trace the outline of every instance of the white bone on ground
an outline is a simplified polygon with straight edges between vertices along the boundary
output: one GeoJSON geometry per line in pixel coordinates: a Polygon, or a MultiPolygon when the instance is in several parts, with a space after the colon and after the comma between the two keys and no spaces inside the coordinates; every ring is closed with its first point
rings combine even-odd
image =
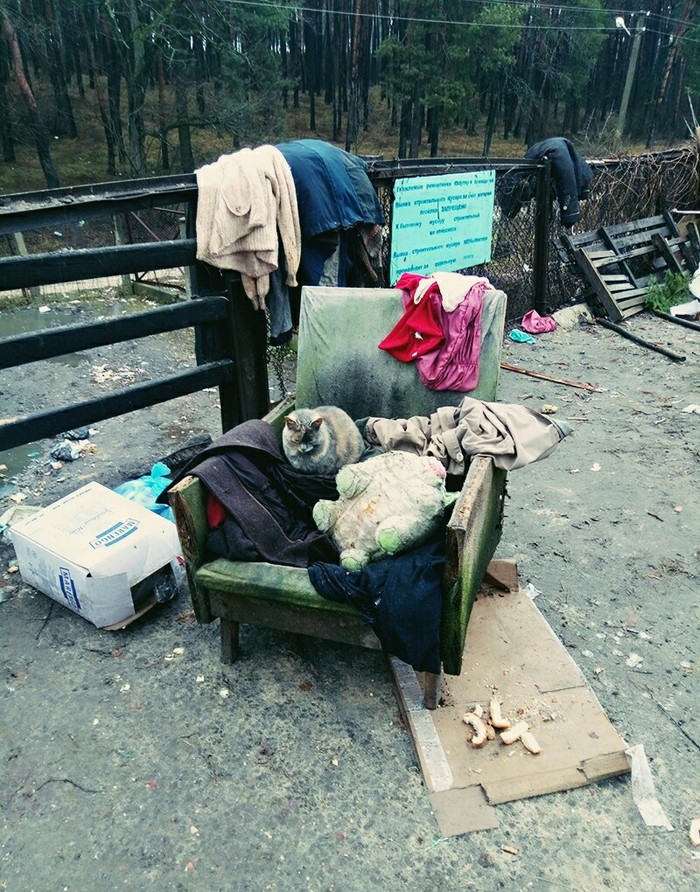
{"type": "Polygon", "coordinates": [[[470,742],[471,746],[477,748],[484,746],[488,739],[486,726],[479,716],[472,712],[464,713],[463,722],[473,728],[475,733],[470,742]]]}
{"type": "Polygon", "coordinates": [[[520,739],[524,747],[532,754],[538,754],[541,752],[541,748],[533,734],[529,730],[522,733],[520,739]]]}
{"type": "Polygon", "coordinates": [[[499,735],[504,744],[509,745],[520,739],[522,734],[528,731],[529,727],[527,723],[522,721],[504,731],[499,735]]]}
{"type": "Polygon", "coordinates": [[[501,703],[496,697],[492,697],[489,703],[490,724],[494,727],[500,729],[508,729],[511,725],[510,721],[501,715],[501,703]]]}

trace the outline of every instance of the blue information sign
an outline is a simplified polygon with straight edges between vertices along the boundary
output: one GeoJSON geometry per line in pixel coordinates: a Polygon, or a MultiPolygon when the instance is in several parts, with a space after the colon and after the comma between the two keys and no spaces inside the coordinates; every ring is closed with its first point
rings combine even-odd
{"type": "Polygon", "coordinates": [[[391,282],[395,283],[402,273],[411,272],[424,275],[439,271],[456,271],[489,261],[491,257],[495,170],[397,179],[394,185],[394,196],[390,272],[391,282]]]}

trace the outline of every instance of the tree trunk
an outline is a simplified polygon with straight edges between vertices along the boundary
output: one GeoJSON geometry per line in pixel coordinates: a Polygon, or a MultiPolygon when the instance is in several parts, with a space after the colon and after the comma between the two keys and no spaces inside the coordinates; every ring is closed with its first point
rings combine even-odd
{"type": "Polygon", "coordinates": [[[677,57],[681,41],[690,26],[691,15],[695,4],[695,0],[686,0],[667,58],[654,107],[651,126],[646,145],[647,150],[653,148],[656,132],[667,91],[670,76],[677,57]]]}
{"type": "Polygon", "coordinates": [[[431,158],[437,157],[438,153],[441,113],[441,106],[433,106],[431,110],[429,127],[430,155],[431,158]]]}
{"type": "Polygon", "coordinates": [[[53,130],[55,134],[72,138],[76,138],[78,134],[67,86],[64,61],[62,57],[62,36],[57,25],[53,0],[44,0],[44,12],[48,26],[49,50],[47,54],[49,70],[49,76],[52,84],[54,100],[54,125],[53,130]]]}
{"type": "Polygon", "coordinates": [[[205,79],[205,62],[203,42],[201,35],[194,36],[194,55],[196,67],[196,98],[197,108],[200,115],[204,117],[206,108],[204,87],[205,79]]]}
{"type": "Polygon", "coordinates": [[[9,81],[8,61],[5,42],[0,41],[0,139],[2,143],[2,156],[4,162],[12,162],[16,160],[11,112],[7,89],[9,81]]]}
{"type": "MultiPolygon", "coordinates": [[[[316,80],[317,66],[316,62],[317,50],[317,41],[315,29],[315,22],[312,24],[307,16],[304,21],[304,36],[305,40],[304,65],[304,69],[306,88],[309,100],[309,128],[312,132],[316,130],[316,111],[315,104],[317,84],[316,80]]],[[[312,9],[315,13],[315,5],[312,9]]]]}
{"type": "Polygon", "coordinates": [[[105,44],[105,51],[106,59],[105,64],[107,75],[109,120],[114,145],[117,150],[119,162],[123,165],[126,161],[126,152],[124,144],[120,109],[121,81],[121,62],[113,40],[109,23],[103,10],[101,14],[101,22],[105,44]]]}
{"type": "Polygon", "coordinates": [[[156,54],[156,64],[158,84],[158,120],[159,138],[161,158],[161,166],[164,171],[169,171],[170,167],[168,138],[167,129],[166,96],[165,79],[162,48],[158,47],[156,54]]]}
{"type": "Polygon", "coordinates": [[[355,0],[355,16],[353,26],[349,97],[345,146],[346,151],[351,151],[357,144],[359,134],[361,89],[360,84],[360,65],[363,36],[363,0],[355,0]]]}
{"type": "Polygon", "coordinates": [[[107,173],[112,176],[116,176],[116,161],[114,135],[110,120],[108,105],[102,92],[92,36],[87,23],[84,8],[81,7],[80,12],[81,22],[84,35],[90,75],[93,83],[102,125],[104,130],[107,149],[107,173]]]}
{"type": "Polygon", "coordinates": [[[38,156],[46,181],[48,188],[60,188],[60,182],[52,161],[50,150],[50,136],[37,107],[37,103],[27,78],[15,29],[7,14],[2,13],[2,27],[12,62],[12,67],[18,87],[27,107],[34,134],[38,156]]]}
{"type": "Polygon", "coordinates": [[[412,101],[409,99],[403,99],[401,106],[399,132],[399,137],[398,158],[404,158],[408,157],[408,148],[411,136],[412,108],[412,101]]]}

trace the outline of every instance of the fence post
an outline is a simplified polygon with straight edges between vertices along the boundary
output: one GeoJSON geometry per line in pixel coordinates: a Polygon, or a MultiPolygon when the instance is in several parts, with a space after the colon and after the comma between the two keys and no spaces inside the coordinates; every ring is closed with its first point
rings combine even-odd
{"type": "MultiPolygon", "coordinates": [[[[235,379],[219,387],[222,428],[224,432],[243,421],[264,416],[269,411],[269,390],[267,370],[267,323],[265,311],[255,309],[245,294],[239,274],[227,271],[223,272],[197,260],[189,271],[189,284],[193,299],[216,294],[225,294],[228,298],[229,308],[227,322],[218,323],[216,330],[206,327],[196,327],[195,332],[195,348],[197,363],[201,364],[216,358],[232,358],[235,370],[235,379]]],[[[196,206],[193,202],[188,204],[185,229],[188,238],[196,238],[196,206]]]]}
{"type": "MultiPolygon", "coordinates": [[[[13,241],[18,254],[22,256],[27,256],[28,254],[23,234],[20,231],[12,234],[13,241]]],[[[41,297],[41,288],[37,286],[26,289],[22,289],[23,294],[26,298],[27,290],[32,300],[39,300],[41,297]]]]}
{"type": "Polygon", "coordinates": [[[551,163],[550,159],[545,159],[543,168],[538,172],[536,198],[535,240],[533,259],[534,307],[540,315],[546,315],[548,304],[548,276],[549,254],[549,240],[552,202],[551,195],[551,163]]]}
{"type": "MultiPolygon", "coordinates": [[[[114,224],[115,244],[116,246],[128,244],[130,243],[126,218],[126,214],[119,214],[114,217],[114,224]]],[[[124,294],[129,295],[134,295],[133,282],[130,275],[126,274],[121,276],[121,287],[124,294]]]]}

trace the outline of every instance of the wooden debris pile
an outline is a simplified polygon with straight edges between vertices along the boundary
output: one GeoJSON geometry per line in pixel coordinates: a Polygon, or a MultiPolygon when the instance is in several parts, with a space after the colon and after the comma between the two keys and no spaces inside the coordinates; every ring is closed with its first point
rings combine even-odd
{"type": "Polygon", "coordinates": [[[621,321],[645,309],[645,297],[651,284],[663,281],[667,272],[683,272],[691,274],[700,266],[700,237],[697,224],[693,220],[687,223],[686,234],[682,235],[672,216],[667,212],[660,215],[599,228],[589,232],[578,234],[562,234],[561,241],[567,254],[575,261],[607,318],[613,323],[621,321]]]}

